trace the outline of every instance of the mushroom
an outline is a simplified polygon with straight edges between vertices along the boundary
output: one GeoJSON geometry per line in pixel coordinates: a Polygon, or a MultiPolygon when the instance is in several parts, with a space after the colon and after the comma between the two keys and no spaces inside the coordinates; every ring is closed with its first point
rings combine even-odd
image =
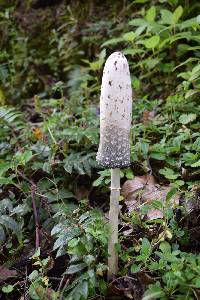
{"type": "Polygon", "coordinates": [[[108,279],[112,279],[118,272],[118,256],[115,245],[118,243],[118,222],[119,208],[120,186],[120,169],[130,165],[130,143],[129,139],[132,114],[132,96],[131,81],[128,63],[124,55],[120,52],[115,52],[109,56],[105,64],[102,80],[100,103],[100,141],[96,160],[100,166],[111,169],[111,190],[110,203],[109,218],[110,234],[108,244],[108,279]]]}

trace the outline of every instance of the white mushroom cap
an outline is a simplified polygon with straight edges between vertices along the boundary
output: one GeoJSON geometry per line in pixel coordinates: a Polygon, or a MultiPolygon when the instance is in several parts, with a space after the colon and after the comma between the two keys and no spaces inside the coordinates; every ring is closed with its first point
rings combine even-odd
{"type": "Polygon", "coordinates": [[[130,163],[130,145],[129,138],[132,115],[132,94],[131,81],[128,63],[127,60],[123,54],[119,52],[115,52],[109,56],[105,64],[102,81],[100,103],[100,142],[97,157],[97,162],[102,166],[106,168],[119,168],[128,166],[130,163]]]}

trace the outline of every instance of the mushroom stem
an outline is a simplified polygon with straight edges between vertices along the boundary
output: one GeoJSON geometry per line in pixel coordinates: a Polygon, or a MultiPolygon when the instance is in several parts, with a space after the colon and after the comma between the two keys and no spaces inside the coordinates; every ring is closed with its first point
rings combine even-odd
{"type": "Polygon", "coordinates": [[[108,280],[110,280],[117,275],[118,269],[118,254],[115,247],[118,242],[118,226],[119,208],[120,186],[120,169],[118,168],[114,168],[116,169],[111,169],[111,188],[110,203],[109,218],[109,222],[110,234],[108,244],[108,280]]]}

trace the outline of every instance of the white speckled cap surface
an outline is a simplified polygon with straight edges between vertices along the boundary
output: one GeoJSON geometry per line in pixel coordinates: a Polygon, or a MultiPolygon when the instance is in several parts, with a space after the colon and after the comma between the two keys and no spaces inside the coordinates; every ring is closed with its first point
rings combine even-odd
{"type": "Polygon", "coordinates": [[[131,81],[128,63],[127,60],[123,54],[119,52],[115,52],[109,56],[105,64],[102,80],[100,103],[100,142],[97,157],[97,162],[102,166],[106,168],[119,168],[128,166],[130,163],[130,143],[129,138],[132,115],[132,94],[131,81]]]}

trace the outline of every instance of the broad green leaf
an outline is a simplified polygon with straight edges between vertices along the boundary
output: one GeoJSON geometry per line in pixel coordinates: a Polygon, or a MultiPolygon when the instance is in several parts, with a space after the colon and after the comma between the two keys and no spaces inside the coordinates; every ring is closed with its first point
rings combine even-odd
{"type": "Polygon", "coordinates": [[[173,24],[177,24],[183,13],[183,7],[182,6],[178,6],[174,12],[173,11],[172,20],[173,24]]]}
{"type": "Polygon", "coordinates": [[[125,55],[130,55],[135,56],[133,55],[145,53],[145,51],[141,49],[136,49],[126,48],[126,49],[122,51],[125,55]]]}
{"type": "Polygon", "coordinates": [[[190,89],[192,90],[188,90],[185,95],[185,99],[187,99],[200,92],[199,91],[198,89],[190,89]]]}
{"type": "Polygon", "coordinates": [[[192,280],[192,285],[196,286],[194,287],[198,289],[200,288],[200,278],[197,277],[192,280]]]}
{"type": "Polygon", "coordinates": [[[3,227],[0,223],[0,245],[5,241],[6,237],[6,235],[3,227]]]}
{"type": "Polygon", "coordinates": [[[197,115],[192,113],[190,114],[182,114],[179,118],[179,122],[184,125],[185,125],[194,121],[195,119],[196,121],[197,115]]]}
{"type": "Polygon", "coordinates": [[[191,149],[196,151],[200,152],[200,137],[198,137],[193,144],[191,149]]]}
{"type": "Polygon", "coordinates": [[[137,18],[132,20],[129,22],[129,25],[136,26],[136,27],[145,26],[145,27],[148,26],[148,23],[145,19],[141,18],[137,18]]]}
{"type": "Polygon", "coordinates": [[[198,18],[200,16],[197,16],[197,17],[189,19],[186,20],[181,22],[182,23],[177,24],[178,28],[181,30],[183,30],[189,28],[195,28],[199,25],[200,21],[199,23],[198,18]]]}
{"type": "Polygon", "coordinates": [[[166,167],[162,169],[161,168],[159,172],[162,176],[163,175],[168,179],[173,180],[177,179],[180,175],[179,173],[175,173],[174,170],[166,167]]]}
{"type": "Polygon", "coordinates": [[[156,8],[157,7],[153,6],[151,7],[147,10],[146,15],[145,17],[148,22],[153,22],[155,20],[156,14],[156,8]]]}
{"type": "Polygon", "coordinates": [[[20,232],[20,228],[21,229],[19,224],[12,218],[11,217],[6,215],[2,215],[0,218],[0,224],[4,225],[7,228],[11,230],[15,233],[16,233],[20,232]]]}
{"type": "Polygon", "coordinates": [[[160,299],[164,299],[166,298],[162,298],[160,297],[165,297],[165,294],[162,288],[161,287],[159,282],[157,283],[149,286],[142,299],[143,300],[147,300],[160,299]]]}
{"type": "Polygon", "coordinates": [[[132,31],[128,32],[123,35],[123,39],[126,41],[132,42],[135,38],[136,37],[136,33],[132,31]]]}
{"type": "Polygon", "coordinates": [[[198,78],[200,77],[200,64],[197,64],[192,70],[190,74],[191,74],[189,78],[189,81],[193,81],[198,78]]]}
{"type": "Polygon", "coordinates": [[[68,269],[63,273],[63,275],[68,274],[73,274],[78,272],[82,270],[86,267],[87,267],[87,264],[83,262],[84,263],[80,263],[75,265],[70,265],[68,269]]]}
{"type": "Polygon", "coordinates": [[[12,292],[14,288],[13,285],[5,285],[7,286],[3,286],[2,291],[5,293],[11,293],[12,292]]]}
{"type": "Polygon", "coordinates": [[[165,241],[161,242],[161,243],[159,247],[160,250],[164,253],[171,253],[171,246],[168,242],[165,241]]]}
{"type": "Polygon", "coordinates": [[[40,273],[36,270],[35,270],[31,272],[29,276],[28,275],[29,280],[33,281],[34,280],[37,278],[38,278],[39,274],[40,273]]]}
{"type": "Polygon", "coordinates": [[[102,183],[104,179],[101,175],[99,178],[94,181],[92,185],[94,186],[98,186],[102,184],[100,183],[102,183]]]}
{"type": "Polygon", "coordinates": [[[160,23],[162,24],[171,25],[172,23],[172,18],[173,14],[168,10],[164,9],[160,11],[161,14],[161,18],[160,23]]]}
{"type": "Polygon", "coordinates": [[[9,178],[4,178],[0,177],[0,185],[13,184],[14,184],[13,180],[9,178]]]}
{"type": "Polygon", "coordinates": [[[13,209],[12,210],[10,214],[11,216],[15,214],[17,214],[21,216],[23,216],[29,212],[31,211],[31,209],[28,205],[27,203],[23,203],[25,204],[20,204],[13,209]]]}
{"type": "Polygon", "coordinates": [[[144,66],[151,70],[152,69],[157,65],[159,64],[160,60],[155,58],[156,59],[147,59],[143,61],[144,66]]]}
{"type": "Polygon", "coordinates": [[[140,252],[140,256],[139,254],[136,258],[136,261],[146,261],[149,257],[151,255],[152,249],[151,244],[147,238],[143,238],[140,252]]]}
{"type": "Polygon", "coordinates": [[[18,152],[16,153],[14,159],[15,157],[16,162],[19,164],[25,165],[33,156],[33,155],[31,150],[27,150],[24,152],[18,152]]]}
{"type": "Polygon", "coordinates": [[[131,273],[138,273],[140,271],[141,267],[141,265],[139,265],[133,264],[131,267],[131,273]]]}
{"type": "Polygon", "coordinates": [[[166,155],[163,153],[156,152],[152,152],[151,154],[150,152],[150,157],[157,160],[161,160],[161,161],[166,159],[166,155]]]}
{"type": "Polygon", "coordinates": [[[99,287],[101,294],[106,295],[107,291],[107,286],[106,282],[102,279],[100,279],[98,280],[99,286],[99,287]]]}
{"type": "Polygon", "coordinates": [[[83,282],[79,284],[78,288],[79,292],[81,295],[82,297],[83,295],[84,299],[87,299],[88,297],[88,281],[84,280],[83,282]]]}
{"type": "Polygon", "coordinates": [[[176,188],[172,188],[167,194],[166,196],[166,200],[167,202],[176,194],[177,190],[176,188]]]}
{"type": "Polygon", "coordinates": [[[1,178],[3,174],[9,169],[13,167],[11,163],[12,162],[1,162],[0,165],[0,176],[1,178]]]}
{"type": "Polygon", "coordinates": [[[0,201],[0,214],[7,214],[9,211],[9,213],[11,212],[13,208],[13,204],[11,200],[8,198],[6,198],[0,201]]]}
{"type": "Polygon", "coordinates": [[[154,49],[158,44],[160,40],[160,36],[156,35],[151,37],[150,38],[145,40],[144,43],[145,47],[148,49],[154,49]]]}
{"type": "Polygon", "coordinates": [[[195,167],[193,168],[197,167],[200,167],[200,160],[198,160],[198,161],[192,164],[191,167],[195,167]]]}
{"type": "Polygon", "coordinates": [[[125,40],[121,37],[119,38],[113,38],[105,42],[100,46],[103,47],[110,45],[114,45],[122,42],[125,40]]]}

